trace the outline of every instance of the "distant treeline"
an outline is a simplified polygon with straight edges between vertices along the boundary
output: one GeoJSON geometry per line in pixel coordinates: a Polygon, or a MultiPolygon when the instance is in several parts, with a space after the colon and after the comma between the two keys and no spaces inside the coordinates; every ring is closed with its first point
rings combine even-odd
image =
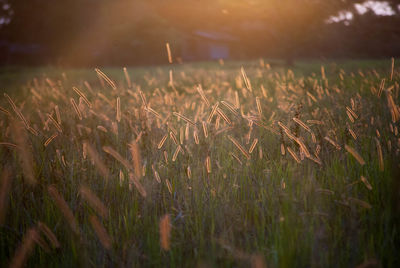
{"type": "Polygon", "coordinates": [[[78,66],[107,65],[134,65],[167,63],[165,43],[170,42],[174,60],[179,62],[187,59],[201,57],[187,57],[191,53],[195,55],[199,50],[191,49],[195,43],[209,42],[218,45],[217,52],[225,47],[230,52],[220,52],[232,59],[242,59],[262,57],[279,58],[286,59],[289,64],[298,58],[363,57],[379,57],[400,56],[400,16],[396,1],[386,1],[393,5],[394,16],[377,16],[371,10],[363,15],[354,12],[354,3],[359,1],[337,1],[329,0],[321,1],[293,0],[281,1],[273,0],[255,1],[245,4],[234,1],[154,0],[68,0],[62,1],[40,0],[0,0],[3,7],[0,16],[0,64],[44,64],[78,66]],[[341,10],[352,10],[354,15],[352,20],[330,23],[326,23],[329,17],[337,14],[341,10]],[[209,32],[218,36],[204,37],[196,36],[196,31],[209,32]]]}

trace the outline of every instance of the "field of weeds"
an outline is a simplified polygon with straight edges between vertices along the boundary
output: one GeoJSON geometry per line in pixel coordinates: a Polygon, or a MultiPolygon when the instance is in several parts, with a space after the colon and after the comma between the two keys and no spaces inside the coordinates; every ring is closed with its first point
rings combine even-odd
{"type": "Polygon", "coordinates": [[[291,70],[262,61],[258,62],[182,65],[135,69],[95,69],[73,73],[47,70],[28,77],[12,90],[3,87],[0,103],[0,157],[1,161],[0,188],[0,266],[69,267],[352,267],[395,267],[399,265],[400,165],[399,106],[400,74],[394,60],[374,63],[311,64],[291,70]]]}

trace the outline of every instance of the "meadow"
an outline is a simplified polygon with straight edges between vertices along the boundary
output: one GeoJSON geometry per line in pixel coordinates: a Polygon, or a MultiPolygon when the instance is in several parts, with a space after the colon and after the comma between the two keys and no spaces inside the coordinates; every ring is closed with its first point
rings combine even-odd
{"type": "Polygon", "coordinates": [[[3,68],[0,77],[2,93],[0,97],[0,155],[1,163],[0,186],[0,267],[69,267],[356,267],[398,267],[400,263],[400,180],[399,92],[400,72],[394,59],[369,61],[298,62],[292,70],[279,63],[265,60],[240,62],[202,63],[135,68],[64,69],[52,68],[3,68]]]}

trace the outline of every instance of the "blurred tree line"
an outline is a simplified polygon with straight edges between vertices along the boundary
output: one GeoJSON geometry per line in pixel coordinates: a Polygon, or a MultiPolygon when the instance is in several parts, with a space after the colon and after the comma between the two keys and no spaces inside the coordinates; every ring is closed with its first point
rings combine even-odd
{"type": "Polygon", "coordinates": [[[377,57],[400,56],[400,17],[397,0],[386,1],[396,13],[392,16],[378,16],[371,10],[361,15],[355,11],[354,4],[361,1],[347,0],[256,0],[251,1],[215,0],[67,0],[60,1],[47,0],[0,0],[0,64],[55,64],[76,66],[99,65],[118,65],[166,63],[165,42],[171,43],[174,56],[179,57],[184,42],[196,30],[228,33],[238,38],[231,56],[235,58],[277,57],[286,59],[289,64],[297,58],[310,57],[377,57]],[[327,23],[330,17],[345,11],[353,12],[353,19],[332,23],[327,23]]]}

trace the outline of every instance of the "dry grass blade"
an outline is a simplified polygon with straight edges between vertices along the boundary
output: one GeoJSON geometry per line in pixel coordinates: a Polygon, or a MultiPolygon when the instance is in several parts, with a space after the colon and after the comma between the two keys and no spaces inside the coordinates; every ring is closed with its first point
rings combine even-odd
{"type": "Polygon", "coordinates": [[[241,67],[241,73],[246,87],[251,93],[252,91],[252,87],[250,81],[247,76],[243,67],[241,67]]]}
{"type": "Polygon", "coordinates": [[[29,124],[28,122],[21,112],[17,107],[13,101],[9,96],[8,94],[4,93],[4,97],[5,96],[7,100],[10,104],[14,111],[17,115],[22,121],[24,124],[25,128],[29,129],[29,124]]]}
{"type": "Polygon", "coordinates": [[[78,235],[80,234],[78,224],[71,210],[65,200],[54,186],[50,185],[49,187],[48,185],[48,191],[53,200],[64,216],[73,232],[78,235]]]}
{"type": "Polygon", "coordinates": [[[287,147],[287,150],[296,162],[299,163],[301,162],[299,158],[293,150],[289,147],[287,147]]]}
{"type": "Polygon", "coordinates": [[[90,158],[93,162],[100,173],[105,179],[108,179],[109,177],[109,172],[105,164],[104,164],[95,148],[90,145],[89,143],[85,142],[84,141],[85,147],[90,158]]]}
{"type": "Polygon", "coordinates": [[[82,97],[83,100],[89,108],[92,108],[92,104],[91,103],[87,98],[85,94],[76,87],[72,87],[75,92],[81,97],[82,97]]]}
{"type": "Polygon", "coordinates": [[[48,117],[53,124],[60,133],[62,133],[62,130],[60,124],[53,118],[51,114],[47,114],[48,117]]]}
{"type": "Polygon", "coordinates": [[[240,158],[233,153],[231,151],[229,154],[237,161],[238,161],[239,164],[242,165],[242,161],[239,159],[240,158]]]}
{"type": "Polygon", "coordinates": [[[390,79],[392,82],[393,79],[394,71],[395,61],[395,60],[392,56],[391,61],[391,72],[390,79]]]}
{"type": "Polygon", "coordinates": [[[134,173],[130,172],[129,171],[129,176],[130,184],[133,183],[136,188],[143,198],[146,198],[147,194],[146,190],[145,189],[142,185],[139,180],[134,173]]]}
{"type": "Polygon", "coordinates": [[[107,218],[109,214],[109,212],[106,206],[101,201],[88,187],[81,185],[79,191],[82,196],[99,215],[104,218],[107,218]]]}
{"type": "Polygon", "coordinates": [[[132,86],[131,80],[128,72],[126,67],[124,67],[123,70],[125,77],[128,87],[129,88],[133,87],[132,86]]]}
{"type": "Polygon", "coordinates": [[[161,115],[156,111],[150,107],[146,107],[145,109],[147,109],[145,110],[151,113],[161,120],[163,119],[161,115]]]}
{"type": "Polygon", "coordinates": [[[297,118],[292,118],[293,122],[294,121],[303,128],[310,133],[312,133],[312,131],[310,127],[309,127],[303,122],[299,119],[297,118]]]}
{"type": "Polygon", "coordinates": [[[153,168],[154,175],[157,182],[160,183],[161,183],[161,179],[158,172],[153,168]]]}
{"type": "Polygon", "coordinates": [[[104,73],[99,69],[97,68],[95,68],[96,73],[105,81],[111,86],[113,90],[116,90],[117,89],[115,83],[104,73]]]}
{"type": "Polygon", "coordinates": [[[24,236],[24,237],[20,245],[16,251],[13,258],[12,259],[9,266],[11,268],[17,268],[22,267],[24,266],[29,255],[32,251],[34,247],[35,243],[35,242],[39,236],[37,229],[35,227],[30,229],[29,229],[24,236]]]}
{"type": "Polygon", "coordinates": [[[82,115],[80,110],[78,106],[73,98],[70,98],[70,101],[80,121],[81,119],[82,121],[82,115]]]}
{"type": "Polygon", "coordinates": [[[166,48],[168,57],[168,61],[171,65],[173,63],[172,59],[172,55],[169,43],[167,41],[166,46],[166,48]]]}
{"type": "Polygon", "coordinates": [[[10,168],[7,166],[3,168],[1,176],[0,187],[0,225],[3,225],[7,210],[9,201],[9,197],[8,197],[11,187],[12,179],[11,172],[10,168]]]}
{"type": "Polygon", "coordinates": [[[19,122],[15,121],[12,125],[13,133],[14,133],[13,137],[16,144],[19,149],[19,158],[21,162],[22,170],[24,177],[28,183],[32,185],[36,184],[35,174],[34,169],[34,159],[31,146],[28,141],[28,136],[26,131],[19,122]]]}
{"type": "Polygon", "coordinates": [[[203,132],[206,139],[207,137],[208,139],[208,131],[207,124],[204,120],[202,123],[203,132]]]}
{"type": "Polygon", "coordinates": [[[207,156],[205,163],[207,172],[208,173],[210,174],[211,172],[211,161],[210,156],[207,156]]]}
{"type": "Polygon", "coordinates": [[[160,234],[160,245],[163,250],[168,251],[169,251],[170,247],[170,242],[171,228],[170,217],[167,213],[166,215],[162,216],[160,220],[159,228],[160,234]]]}
{"type": "Polygon", "coordinates": [[[205,103],[209,108],[210,104],[207,98],[208,97],[206,97],[201,85],[199,84],[196,88],[202,99],[205,103]]]}
{"type": "Polygon", "coordinates": [[[111,238],[104,227],[100,222],[95,216],[91,215],[89,219],[92,226],[96,234],[100,241],[100,242],[105,249],[110,250],[112,245],[112,240],[111,238]]]}
{"type": "Polygon", "coordinates": [[[328,136],[324,137],[324,139],[334,146],[337,150],[341,150],[341,146],[334,141],[328,137],[326,137],[328,136]]]}
{"type": "Polygon", "coordinates": [[[58,133],[56,133],[54,134],[45,141],[44,146],[47,147],[58,135],[58,133]]]}
{"type": "Polygon", "coordinates": [[[217,109],[219,105],[219,102],[218,102],[215,104],[214,105],[210,114],[208,118],[207,119],[207,123],[210,124],[214,115],[215,115],[217,109]]]}
{"type": "Polygon", "coordinates": [[[256,97],[256,104],[260,119],[262,116],[262,109],[260,99],[259,97],[256,97]]]}
{"type": "Polygon", "coordinates": [[[368,180],[363,176],[362,175],[360,179],[367,188],[368,190],[372,190],[372,187],[368,180]]]}
{"type": "Polygon", "coordinates": [[[258,140],[259,139],[255,138],[252,143],[249,150],[249,154],[251,154],[253,151],[258,142],[258,140]]]}
{"type": "Polygon", "coordinates": [[[348,199],[349,201],[358,205],[366,209],[370,209],[373,207],[370,204],[362,200],[355,198],[349,197],[348,199]]]}
{"type": "Polygon", "coordinates": [[[59,248],[61,247],[60,243],[55,235],[48,226],[44,223],[39,221],[38,223],[38,227],[40,231],[44,234],[51,243],[52,247],[55,248],[59,248]]]}
{"type": "Polygon", "coordinates": [[[139,146],[137,142],[133,141],[129,146],[133,164],[135,177],[136,176],[139,180],[141,178],[142,162],[141,154],[139,146]]]}
{"type": "Polygon", "coordinates": [[[192,120],[185,116],[179,113],[175,112],[173,112],[173,115],[177,116],[177,117],[182,119],[188,123],[194,126],[195,126],[195,124],[192,120]]]}
{"type": "Polygon", "coordinates": [[[216,108],[218,109],[216,110],[219,115],[223,118],[225,122],[229,125],[231,124],[231,121],[220,108],[216,108]]]}
{"type": "Polygon", "coordinates": [[[349,146],[346,143],[345,148],[361,165],[365,165],[365,161],[364,160],[361,156],[354,148],[349,146]]]}
{"type": "Polygon", "coordinates": [[[124,158],[115,150],[112,147],[108,146],[104,146],[102,147],[103,151],[107,153],[113,157],[123,165],[124,165],[127,170],[131,170],[132,168],[132,167],[128,161],[124,158]]]}
{"type": "Polygon", "coordinates": [[[172,186],[169,180],[167,179],[166,178],[165,182],[167,186],[167,188],[170,194],[172,195],[173,193],[172,186]]]}
{"type": "Polygon", "coordinates": [[[355,141],[357,138],[357,136],[353,130],[349,127],[348,126],[348,130],[351,135],[354,139],[355,141]]]}
{"type": "Polygon", "coordinates": [[[392,118],[392,122],[395,123],[400,119],[400,113],[397,107],[397,106],[394,101],[392,94],[389,92],[387,92],[387,100],[389,108],[392,118]]]}
{"type": "Polygon", "coordinates": [[[121,121],[121,110],[120,97],[117,97],[116,102],[116,121],[119,122],[121,121]]]}
{"type": "Polygon", "coordinates": [[[165,142],[168,137],[168,134],[165,134],[162,138],[158,144],[157,148],[160,149],[162,148],[165,142]]]}
{"type": "Polygon", "coordinates": [[[358,119],[358,115],[350,108],[346,106],[346,109],[352,116],[353,117],[356,119],[358,119]]]}
{"type": "Polygon", "coordinates": [[[232,107],[234,106],[225,101],[221,101],[221,105],[222,104],[228,109],[236,116],[239,116],[239,114],[236,110],[235,107],[232,107]]]}
{"type": "Polygon", "coordinates": [[[229,134],[228,137],[231,141],[242,153],[247,159],[250,159],[250,155],[238,141],[231,136],[229,134]]]}
{"type": "Polygon", "coordinates": [[[175,134],[171,131],[170,132],[170,136],[173,141],[175,144],[175,145],[179,145],[179,143],[175,134]]]}
{"type": "Polygon", "coordinates": [[[175,162],[179,153],[181,149],[181,147],[182,146],[178,145],[173,155],[172,160],[174,162],[175,162]]]}
{"type": "Polygon", "coordinates": [[[11,113],[9,111],[2,107],[0,107],[0,111],[4,113],[9,116],[11,116],[11,113]]]}
{"type": "Polygon", "coordinates": [[[384,162],[382,148],[378,139],[376,138],[375,137],[377,151],[378,157],[379,169],[380,171],[384,171],[384,162]]]}

